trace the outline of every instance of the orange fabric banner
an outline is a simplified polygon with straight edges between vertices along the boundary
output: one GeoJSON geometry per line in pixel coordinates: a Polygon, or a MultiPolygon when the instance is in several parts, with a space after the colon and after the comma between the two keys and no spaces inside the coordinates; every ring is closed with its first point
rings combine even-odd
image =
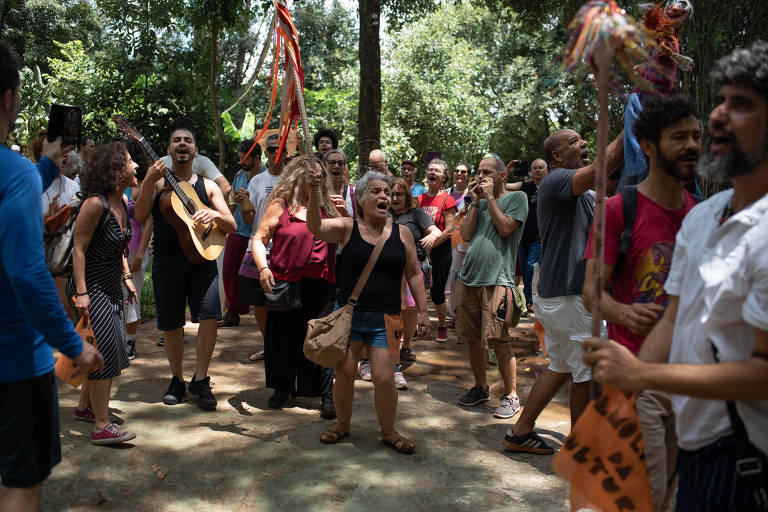
{"type": "Polygon", "coordinates": [[[621,511],[652,512],[653,508],[640,428],[635,408],[635,395],[600,386],[601,390],[596,399],[591,401],[580,417],[553,461],[553,466],[558,475],[571,482],[570,497],[572,511],[587,507],[602,512],[617,512],[621,511]]]}

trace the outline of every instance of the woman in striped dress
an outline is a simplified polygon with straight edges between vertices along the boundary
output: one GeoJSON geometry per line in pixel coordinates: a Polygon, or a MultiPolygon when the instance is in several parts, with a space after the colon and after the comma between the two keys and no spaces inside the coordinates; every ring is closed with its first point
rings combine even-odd
{"type": "Polygon", "coordinates": [[[78,320],[82,316],[89,317],[95,336],[98,350],[104,358],[104,369],[89,374],[89,379],[83,386],[80,402],[74,413],[76,419],[95,422],[91,443],[96,444],[116,444],[135,438],[135,434],[122,430],[109,419],[108,409],[112,379],[120,374],[129,364],[123,341],[123,282],[129,292],[128,300],[132,302],[137,300],[125,252],[131,237],[131,228],[122,192],[127,187],[136,185],[135,166],[123,142],[113,142],[96,147],[88,165],[87,176],[84,192],[87,196],[75,221],[72,253],[73,273],[67,284],[67,297],[74,297],[74,306],[78,320]],[[105,212],[103,198],[110,208],[105,212]]]}

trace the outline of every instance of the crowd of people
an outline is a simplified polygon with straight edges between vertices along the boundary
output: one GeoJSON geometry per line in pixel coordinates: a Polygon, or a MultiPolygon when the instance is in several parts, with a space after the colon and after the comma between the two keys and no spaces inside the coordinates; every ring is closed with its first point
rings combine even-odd
{"type": "MultiPolygon", "coordinates": [[[[398,389],[407,389],[407,367],[418,360],[413,338],[433,339],[427,304],[431,300],[437,316],[434,342],[447,343],[449,327],[465,346],[473,380],[457,403],[469,408],[492,399],[486,374],[488,350],[494,350],[502,385],[494,417],[507,420],[521,411],[516,364],[507,311],[517,306],[511,295],[521,275],[525,304],[519,314],[533,315],[542,326],[549,365],[535,381],[518,419],[500,440],[507,451],[551,455],[555,448],[535,431],[535,421],[564,383],[571,382],[570,409],[572,426],[588,405],[592,381],[635,392],[655,510],[753,510],[768,485],[768,140],[768,43],[758,41],[721,58],[711,72],[715,106],[707,121],[711,143],[704,152],[702,121],[689,99],[646,95],[632,130],[648,162],[648,177],[636,186],[616,190],[623,157],[623,131],[606,147],[605,162],[593,160],[587,142],[573,129],[559,129],[547,137],[526,179],[511,184],[510,165],[490,152],[476,164],[450,164],[437,157],[425,162],[425,185],[416,182],[419,161],[406,159],[393,171],[383,150],[373,150],[354,184],[336,132],[322,129],[312,140],[315,151],[295,156],[282,154],[277,134],[267,138],[263,147],[248,139],[237,146],[242,168],[230,183],[197,148],[194,123],[184,116],[173,120],[165,157],[150,163],[136,142],[85,140],[78,152],[42,135],[29,146],[32,162],[0,144],[0,285],[4,330],[0,337],[0,510],[36,510],[42,482],[61,458],[52,347],[75,361],[81,372],[91,368],[73,417],[93,423],[92,444],[118,444],[137,437],[108,418],[111,384],[135,359],[142,277],[151,254],[158,329],[169,363],[170,384],[158,398],[171,407],[194,395],[201,410],[216,410],[209,369],[219,328],[236,327],[252,308],[265,345],[249,359],[264,361],[269,408],[280,409],[296,396],[317,397],[321,417],[336,421],[318,440],[333,445],[350,436],[355,380],[372,380],[382,443],[403,454],[414,453],[416,443],[396,430],[398,389]],[[198,262],[188,255],[166,210],[168,171],[204,204],[191,218],[227,234],[220,272],[215,261],[198,262]],[[355,307],[346,355],[333,369],[308,361],[302,349],[309,322],[351,302],[355,307]],[[45,265],[42,220],[79,196],[83,202],[74,225],[71,278],[52,278],[45,265]],[[594,255],[595,176],[603,163],[609,171],[603,268],[594,255]],[[605,322],[603,338],[592,338],[593,283],[598,272],[606,283],[600,299],[605,322]],[[193,374],[184,371],[185,306],[198,327],[193,374]],[[705,200],[694,193],[696,176],[733,186],[705,200]],[[87,317],[97,338],[97,348],[83,342],[72,325],[87,317]],[[354,290],[373,252],[378,256],[361,291],[354,290]],[[227,303],[220,305],[219,274],[227,303]]],[[[0,140],[6,141],[20,104],[18,62],[11,48],[0,42],[0,140]]]]}

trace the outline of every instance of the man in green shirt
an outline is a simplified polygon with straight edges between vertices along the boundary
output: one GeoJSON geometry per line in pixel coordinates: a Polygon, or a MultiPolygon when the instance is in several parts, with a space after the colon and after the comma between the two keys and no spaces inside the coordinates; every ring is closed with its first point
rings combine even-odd
{"type": "Polygon", "coordinates": [[[499,418],[510,418],[519,411],[520,405],[516,390],[516,362],[510,343],[507,323],[496,315],[504,300],[506,288],[514,285],[514,275],[517,252],[528,210],[527,195],[521,191],[505,191],[506,167],[503,161],[494,157],[482,159],[477,174],[468,186],[471,199],[470,209],[460,228],[461,237],[469,243],[456,291],[456,332],[459,339],[467,342],[469,358],[476,385],[458,399],[460,405],[469,406],[488,401],[491,397],[486,380],[486,362],[485,345],[495,350],[504,386],[504,394],[493,416],[499,418]]]}

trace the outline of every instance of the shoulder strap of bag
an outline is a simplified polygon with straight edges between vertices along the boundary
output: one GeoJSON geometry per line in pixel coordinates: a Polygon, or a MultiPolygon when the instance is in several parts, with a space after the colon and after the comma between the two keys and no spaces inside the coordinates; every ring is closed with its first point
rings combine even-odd
{"type": "Polygon", "coordinates": [[[637,209],[638,195],[637,186],[628,186],[621,190],[622,200],[623,226],[619,244],[617,261],[614,267],[615,270],[620,268],[622,262],[628,251],[631,240],[636,214],[637,209]]]}
{"type": "MultiPolygon", "coordinates": [[[[754,503],[758,510],[764,511],[768,510],[768,469],[766,465],[766,457],[749,440],[746,428],[733,401],[725,401],[732,429],[734,443],[735,469],[745,486],[751,491],[754,503]]],[[[710,341],[716,362],[720,363],[717,347],[710,341]]]]}
{"type": "Polygon", "coordinates": [[[387,240],[392,232],[392,223],[391,219],[388,219],[386,224],[367,263],[348,300],[348,304],[356,305],[357,300],[371,273],[387,240]]]}

